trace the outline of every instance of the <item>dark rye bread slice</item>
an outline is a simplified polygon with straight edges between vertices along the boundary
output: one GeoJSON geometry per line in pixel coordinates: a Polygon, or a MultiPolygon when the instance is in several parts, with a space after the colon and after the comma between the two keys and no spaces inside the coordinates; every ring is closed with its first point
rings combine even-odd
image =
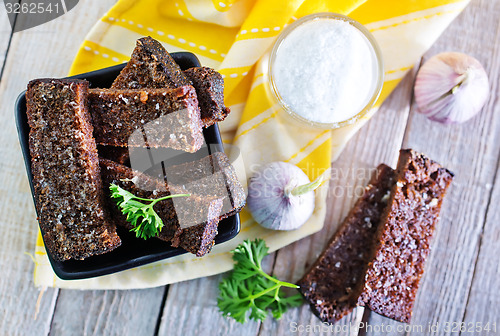
{"type": "Polygon", "coordinates": [[[171,56],[158,41],[148,36],[137,40],[137,44],[132,54],[131,59],[112,84],[111,89],[167,88],[177,88],[186,85],[193,85],[197,93],[204,127],[208,127],[219,121],[224,120],[231,110],[224,106],[224,98],[223,94],[224,86],[224,81],[221,75],[213,69],[206,67],[199,67],[191,68],[183,72],[171,56]]]}
{"type": "Polygon", "coordinates": [[[222,198],[224,203],[221,212],[220,219],[224,219],[241,211],[246,201],[246,195],[244,189],[239,181],[234,168],[231,164],[227,155],[221,152],[217,152],[206,156],[196,161],[164,167],[157,166],[158,169],[147,172],[158,179],[165,179],[169,184],[180,185],[193,192],[200,195],[214,195],[222,198]]]}
{"type": "Polygon", "coordinates": [[[162,181],[156,180],[120,164],[100,157],[101,173],[106,192],[108,196],[110,210],[118,225],[123,226],[128,229],[133,228],[109,196],[109,184],[114,183],[137,196],[144,198],[158,198],[172,194],[190,193],[191,197],[180,197],[159,202],[153,207],[163,221],[164,226],[158,237],[159,239],[170,242],[173,247],[180,247],[200,257],[209,252],[214,244],[214,239],[217,234],[219,217],[222,206],[222,199],[214,196],[199,196],[183,187],[175,186],[171,184],[167,185],[162,181]]]}
{"type": "Polygon", "coordinates": [[[38,79],[29,82],[26,95],[28,123],[30,127],[29,139],[34,191],[38,217],[43,235],[44,242],[48,250],[55,259],[62,260],[75,259],[79,260],[113,250],[122,243],[116,232],[116,227],[110,223],[105,211],[96,145],[92,135],[92,128],[87,107],[88,82],[79,80],[55,79],[38,79]]]}
{"type": "Polygon", "coordinates": [[[120,73],[111,86],[112,89],[129,89],[152,88],[176,88],[191,84],[182,71],[179,66],[159,42],[148,36],[137,40],[136,47],[133,52],[130,60],[120,73]]]}
{"type": "Polygon", "coordinates": [[[388,205],[381,217],[381,222],[376,237],[377,242],[375,255],[366,272],[364,289],[359,299],[360,304],[379,314],[399,321],[408,323],[411,319],[412,310],[419,284],[424,271],[425,262],[429,253],[431,241],[446,191],[453,179],[453,173],[421,154],[417,153],[412,150],[401,150],[395,176],[396,182],[392,188],[388,205]]]}
{"type": "Polygon", "coordinates": [[[230,112],[230,109],[224,105],[224,81],[220,73],[208,67],[193,67],[184,71],[184,73],[191,82],[195,89],[197,94],[201,113],[202,122],[204,127],[208,127],[216,123],[224,120],[230,112]]]}
{"type": "Polygon", "coordinates": [[[363,195],[358,200],[347,216],[339,229],[331,239],[322,253],[306,274],[298,282],[299,290],[309,304],[314,314],[324,322],[333,323],[349,313],[356,305],[364,284],[364,276],[368,265],[373,255],[372,250],[375,242],[373,238],[380,222],[380,216],[387,203],[389,190],[394,183],[394,170],[386,165],[380,165],[365,190],[363,195]]]}
{"type": "Polygon", "coordinates": [[[200,115],[195,89],[191,86],[183,86],[176,89],[143,89],[133,90],[93,89],[89,90],[89,107],[92,117],[96,142],[101,145],[140,147],[167,147],[188,152],[194,152],[200,149],[204,141],[200,119],[200,115]]]}

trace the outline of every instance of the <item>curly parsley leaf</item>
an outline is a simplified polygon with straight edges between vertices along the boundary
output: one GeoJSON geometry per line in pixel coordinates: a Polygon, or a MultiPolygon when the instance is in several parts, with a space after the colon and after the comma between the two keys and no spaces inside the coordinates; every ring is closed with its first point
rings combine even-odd
{"type": "Polygon", "coordinates": [[[300,294],[287,297],[283,292],[281,287],[297,288],[300,286],[286,282],[280,281],[274,277],[267,274],[262,268],[262,259],[268,254],[268,248],[263,239],[257,239],[253,241],[246,240],[232,251],[235,264],[234,269],[228,278],[223,279],[219,285],[219,295],[217,302],[220,311],[226,316],[232,317],[238,322],[243,323],[247,321],[247,315],[250,319],[259,320],[264,320],[270,310],[274,318],[279,319],[289,307],[301,306],[303,300],[300,294]]]}
{"type": "Polygon", "coordinates": [[[187,197],[191,194],[176,194],[154,199],[141,198],[136,196],[128,191],[113,183],[110,184],[111,197],[117,204],[123,214],[126,215],[127,221],[130,222],[133,227],[131,231],[135,232],[137,237],[145,239],[157,236],[161,231],[164,225],[161,219],[153,208],[154,205],[159,202],[164,200],[176,197],[187,197]],[[139,202],[141,201],[146,202],[146,203],[139,202]]]}

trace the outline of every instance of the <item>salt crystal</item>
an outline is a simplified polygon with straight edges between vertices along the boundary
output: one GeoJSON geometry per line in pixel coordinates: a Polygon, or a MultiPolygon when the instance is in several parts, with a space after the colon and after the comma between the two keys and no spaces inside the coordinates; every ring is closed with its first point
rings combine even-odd
{"type": "Polygon", "coordinates": [[[366,224],[365,226],[369,228],[373,227],[372,226],[372,225],[371,221],[369,217],[365,217],[364,220],[365,224],[366,224]]]}
{"type": "Polygon", "coordinates": [[[356,28],[347,22],[335,19],[318,19],[303,24],[295,28],[282,42],[276,54],[272,68],[272,75],[275,86],[284,102],[295,112],[301,116],[314,122],[327,123],[332,123],[344,121],[356,115],[367,105],[374,92],[378,71],[375,53],[367,38],[356,28]]]}

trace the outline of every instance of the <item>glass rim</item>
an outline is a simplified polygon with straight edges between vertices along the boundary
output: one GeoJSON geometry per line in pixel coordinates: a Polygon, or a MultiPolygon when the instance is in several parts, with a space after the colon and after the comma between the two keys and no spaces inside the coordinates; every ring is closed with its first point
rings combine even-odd
{"type": "Polygon", "coordinates": [[[292,117],[300,122],[316,128],[327,129],[335,129],[354,124],[357,121],[366,115],[371,109],[380,95],[384,80],[384,68],[381,50],[373,35],[362,24],[347,16],[341,14],[328,12],[309,14],[301,18],[286,27],[279,35],[272,48],[268,64],[268,74],[270,87],[273,94],[282,108],[292,117]],[[277,88],[273,78],[272,69],[277,53],[285,38],[296,28],[308,22],[327,18],[339,20],[349,23],[361,33],[365,36],[375,55],[377,68],[378,72],[376,85],[374,86],[373,93],[367,103],[360,111],[350,118],[344,121],[329,123],[323,123],[309,120],[298,114],[287,104],[283,100],[277,88]]]}

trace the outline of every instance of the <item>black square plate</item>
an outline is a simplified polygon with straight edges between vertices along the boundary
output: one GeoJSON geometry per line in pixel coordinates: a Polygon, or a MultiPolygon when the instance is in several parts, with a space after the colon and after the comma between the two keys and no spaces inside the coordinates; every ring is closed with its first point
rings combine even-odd
{"type": "MultiPolygon", "coordinates": [[[[65,280],[81,279],[95,277],[117,272],[186,253],[183,249],[171,247],[169,243],[156,239],[145,240],[136,238],[134,234],[120,227],[117,232],[122,240],[122,245],[113,251],[101,255],[93,256],[81,261],[77,260],[59,261],[55,259],[48,253],[49,260],[57,276],[65,280]]],[[[17,128],[31,190],[35,202],[32,179],[31,160],[29,149],[29,127],[27,121],[25,91],[19,95],[16,105],[16,120],[17,128]]],[[[85,79],[90,82],[91,87],[108,88],[126,64],[121,64],[115,66],[71,77],[72,78],[85,79]]],[[[200,149],[203,153],[184,154],[183,157],[188,159],[191,154],[193,160],[213,152],[224,152],[218,127],[216,124],[203,130],[207,146],[200,149]]],[[[235,237],[240,232],[240,222],[239,215],[237,214],[220,221],[217,234],[214,244],[219,244],[235,237]]],[[[187,52],[179,52],[170,54],[183,70],[192,67],[200,66],[199,60],[194,54],[187,52]]]]}

